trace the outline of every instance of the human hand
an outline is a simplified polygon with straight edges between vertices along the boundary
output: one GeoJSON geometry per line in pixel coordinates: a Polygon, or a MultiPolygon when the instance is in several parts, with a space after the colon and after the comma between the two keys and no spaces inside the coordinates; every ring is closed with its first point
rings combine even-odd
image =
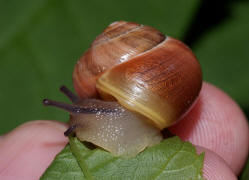
{"type": "MultiPolygon", "coordinates": [[[[241,170],[246,160],[249,148],[249,131],[248,124],[245,117],[236,103],[232,100],[223,92],[209,84],[204,83],[198,100],[193,108],[184,118],[181,122],[170,128],[170,131],[183,139],[196,145],[198,153],[205,151],[205,156],[203,172],[205,178],[209,180],[225,180],[235,179],[241,170]]],[[[29,180],[38,179],[46,169],[52,161],[56,154],[60,152],[69,141],[63,134],[67,128],[67,124],[54,121],[43,121],[34,121],[23,124],[4,136],[0,137],[0,180],[20,179],[29,180]]]]}

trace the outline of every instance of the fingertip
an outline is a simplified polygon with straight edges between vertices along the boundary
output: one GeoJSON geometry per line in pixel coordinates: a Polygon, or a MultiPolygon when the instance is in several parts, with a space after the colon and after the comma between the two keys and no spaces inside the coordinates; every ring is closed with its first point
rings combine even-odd
{"type": "Polygon", "coordinates": [[[236,180],[237,178],[233,171],[231,169],[226,163],[223,159],[213,152],[209,150],[202,147],[197,146],[197,152],[200,153],[205,152],[204,162],[203,171],[203,175],[205,179],[210,180],[236,180]]]}
{"type": "Polygon", "coordinates": [[[1,153],[0,160],[0,177],[3,178],[13,179],[17,178],[22,179],[38,179],[52,161],[56,154],[60,152],[67,143],[68,139],[64,136],[64,132],[67,128],[67,124],[54,121],[48,121],[40,120],[26,123],[18,127],[9,133],[5,135],[1,142],[0,155],[1,153]]]}
{"type": "Polygon", "coordinates": [[[203,83],[203,86],[198,100],[196,104],[190,112],[177,124],[170,129],[173,133],[179,136],[184,140],[187,140],[193,143],[193,144],[201,146],[211,150],[216,153],[223,158],[236,174],[239,174],[245,162],[248,153],[249,147],[249,130],[247,121],[243,113],[237,104],[227,95],[224,92],[212,85],[207,83],[203,83]]]}

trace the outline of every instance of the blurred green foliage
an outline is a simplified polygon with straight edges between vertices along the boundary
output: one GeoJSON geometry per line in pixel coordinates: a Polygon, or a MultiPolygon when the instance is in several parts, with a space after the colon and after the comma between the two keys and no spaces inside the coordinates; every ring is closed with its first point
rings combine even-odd
{"type": "Polygon", "coordinates": [[[225,20],[199,39],[195,44],[193,48],[203,68],[204,79],[205,79],[215,84],[222,89],[232,96],[235,100],[239,102],[241,106],[245,108],[249,108],[249,74],[248,70],[249,66],[249,54],[248,56],[249,48],[249,3],[233,3],[230,8],[232,10],[229,14],[229,18],[225,19],[225,20]]]}
{"type": "Polygon", "coordinates": [[[24,122],[37,119],[53,119],[63,121],[68,119],[67,113],[53,108],[46,108],[42,106],[42,99],[46,97],[61,101],[68,101],[57,89],[62,85],[66,85],[72,89],[72,73],[74,65],[79,57],[89,46],[91,42],[109,23],[119,20],[131,21],[152,26],[160,30],[167,35],[183,40],[193,49],[201,63],[205,80],[211,82],[225,91],[236,100],[248,115],[249,111],[249,24],[249,0],[222,0],[218,1],[210,0],[173,0],[146,0],[142,1],[126,0],[87,1],[77,0],[70,1],[62,0],[0,0],[0,101],[1,117],[0,134],[5,133],[24,122]]]}

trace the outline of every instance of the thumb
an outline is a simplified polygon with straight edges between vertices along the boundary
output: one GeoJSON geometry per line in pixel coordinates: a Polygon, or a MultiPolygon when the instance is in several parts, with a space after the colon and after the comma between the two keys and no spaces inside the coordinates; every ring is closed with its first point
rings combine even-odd
{"type": "Polygon", "coordinates": [[[29,180],[38,179],[43,173],[52,161],[56,154],[60,152],[68,142],[68,138],[64,137],[63,133],[67,128],[66,124],[54,121],[33,121],[24,124],[15,129],[0,139],[0,179],[25,179],[29,180]]]}

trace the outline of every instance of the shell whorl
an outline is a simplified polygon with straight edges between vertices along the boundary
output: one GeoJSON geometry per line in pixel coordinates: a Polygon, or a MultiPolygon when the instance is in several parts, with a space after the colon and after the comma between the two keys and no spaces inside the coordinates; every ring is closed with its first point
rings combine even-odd
{"type": "Polygon", "coordinates": [[[118,64],[122,63],[140,54],[151,49],[162,42],[166,38],[163,34],[157,30],[151,27],[123,21],[119,21],[111,24],[92,42],[91,46],[78,61],[74,70],[73,76],[74,86],[80,97],[97,97],[97,92],[95,87],[96,81],[101,74],[107,70],[118,64]]]}

